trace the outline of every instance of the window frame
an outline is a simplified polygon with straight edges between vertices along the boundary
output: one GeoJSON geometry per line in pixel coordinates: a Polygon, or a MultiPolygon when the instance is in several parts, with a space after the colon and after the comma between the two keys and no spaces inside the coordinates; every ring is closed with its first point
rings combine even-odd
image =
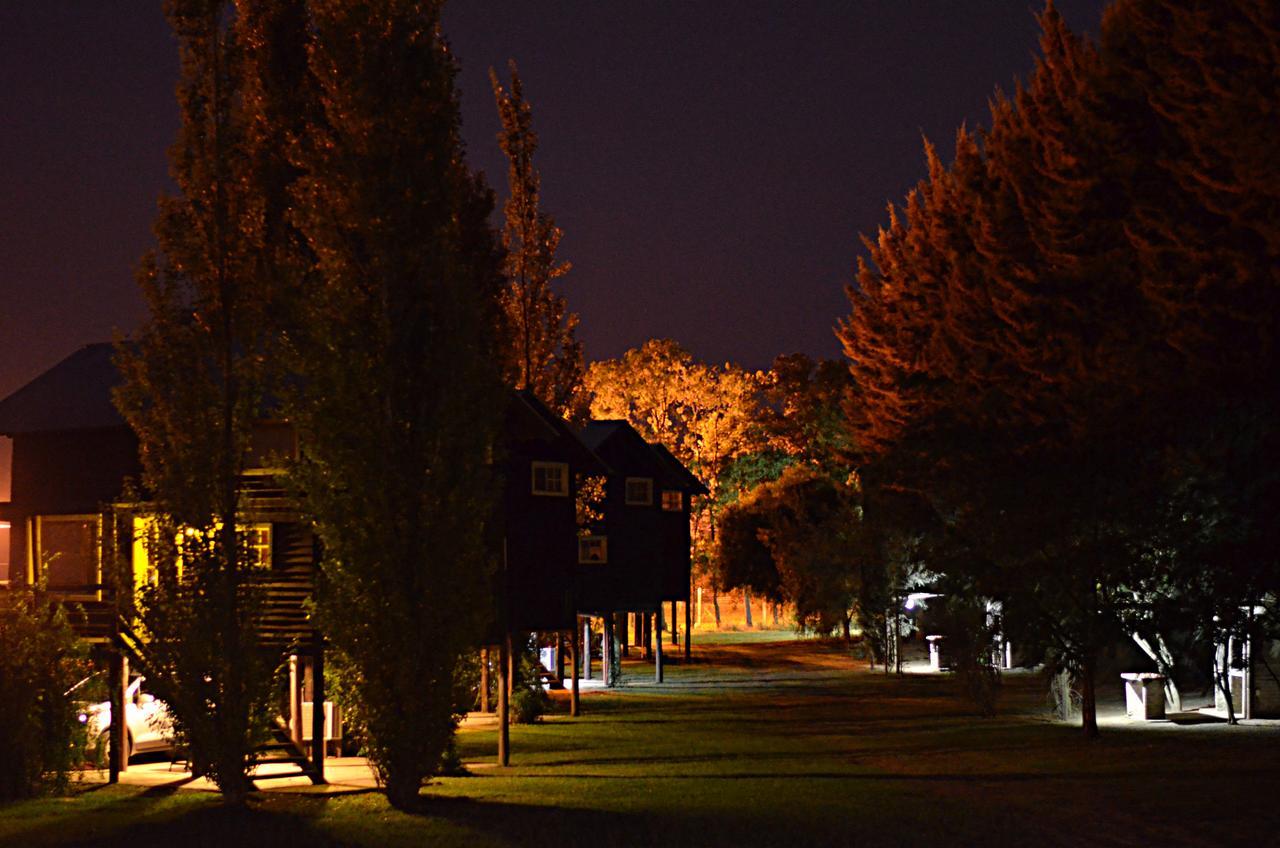
{"type": "Polygon", "coordinates": [[[548,461],[530,461],[530,490],[532,495],[542,497],[569,497],[569,463],[548,461]],[[560,485],[558,489],[538,488],[538,471],[554,471],[559,472],[560,485]]]}
{"type": "MultiPolygon", "coordinates": [[[[92,559],[93,580],[84,586],[92,585],[101,587],[103,580],[101,543],[102,539],[102,516],[98,514],[38,514],[29,519],[28,532],[28,579],[33,584],[38,576],[47,580],[48,575],[43,562],[45,552],[44,535],[44,526],[47,521],[61,522],[92,523],[93,535],[90,551],[92,559]]],[[[101,588],[94,590],[74,591],[77,584],[67,587],[47,586],[49,591],[67,599],[102,600],[103,593],[101,588]]]]}
{"type": "Polygon", "coordinates": [[[663,512],[677,513],[683,511],[684,507],[684,492],[678,489],[663,489],[661,504],[663,512]],[[668,496],[674,496],[674,504],[673,506],[668,496]]]}
{"type": "Polygon", "coordinates": [[[608,558],[608,535],[592,534],[578,537],[578,564],[583,565],[607,565],[609,561],[608,558]],[[599,559],[592,559],[584,558],[584,546],[593,543],[598,543],[603,557],[599,559]]]}
{"type": "Polygon", "coordinates": [[[628,506],[652,506],[654,501],[653,497],[654,491],[654,482],[653,478],[647,477],[626,477],[624,480],[624,503],[628,506]],[[632,499],[631,488],[633,483],[641,483],[645,484],[647,492],[646,499],[632,499]]]}

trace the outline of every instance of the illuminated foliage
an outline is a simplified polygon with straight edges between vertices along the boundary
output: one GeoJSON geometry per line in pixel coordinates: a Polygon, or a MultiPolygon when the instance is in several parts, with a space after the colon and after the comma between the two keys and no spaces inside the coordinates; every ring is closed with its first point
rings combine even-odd
{"type": "Polygon", "coordinates": [[[507,252],[505,268],[508,283],[501,297],[510,339],[504,362],[505,381],[519,389],[528,389],[550,407],[577,424],[585,423],[587,398],[582,390],[583,362],[581,343],[576,339],[577,314],[568,312],[565,299],[552,289],[551,282],[569,272],[570,264],[555,257],[562,234],[550,215],[540,209],[540,176],[532,161],[539,140],[532,126],[532,110],[523,93],[523,88],[515,63],[510,63],[511,85],[507,90],[491,69],[490,78],[503,129],[497,138],[508,161],[508,198],[504,205],[505,225],[502,239],[507,252]]]}
{"type": "Polygon", "coordinates": [[[673,339],[655,339],[625,353],[620,359],[593,362],[587,372],[585,386],[591,397],[591,416],[596,419],[620,419],[628,421],[646,440],[660,442],[707,484],[712,495],[695,500],[692,519],[695,557],[705,565],[714,542],[718,499],[730,465],[762,445],[759,425],[761,376],[728,363],[720,367],[699,363],[673,339]]]}

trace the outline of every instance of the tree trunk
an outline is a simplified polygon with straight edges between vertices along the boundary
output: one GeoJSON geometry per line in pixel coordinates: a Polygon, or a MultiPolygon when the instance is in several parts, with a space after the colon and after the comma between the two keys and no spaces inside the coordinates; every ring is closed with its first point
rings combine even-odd
{"type": "Polygon", "coordinates": [[[582,646],[583,670],[583,680],[590,680],[592,677],[592,663],[591,640],[590,617],[585,615],[581,620],[582,622],[582,646]]]}
{"type": "Polygon", "coordinates": [[[387,777],[387,781],[384,789],[388,802],[393,808],[407,812],[415,812],[419,810],[421,805],[420,798],[421,779],[401,774],[394,769],[387,777]]]}
{"type": "Polygon", "coordinates": [[[563,683],[565,676],[565,660],[564,656],[565,636],[562,631],[557,631],[555,635],[555,677],[559,688],[563,688],[563,683]]]}
{"type": "Polygon", "coordinates": [[[1220,649],[1215,647],[1213,671],[1214,684],[1222,696],[1229,726],[1238,724],[1230,678],[1231,659],[1230,654],[1230,641],[1229,636],[1220,649]]]}
{"type": "Polygon", "coordinates": [[[488,647],[482,647],[480,653],[480,664],[479,707],[480,713],[490,713],[490,689],[489,670],[490,663],[488,647]]]}
{"type": "Polygon", "coordinates": [[[509,765],[509,726],[511,651],[511,639],[509,633],[504,635],[500,646],[498,691],[498,721],[499,725],[498,746],[498,765],[504,767],[509,765]]]}
{"type": "Polygon", "coordinates": [[[673,600],[670,604],[671,613],[670,618],[671,643],[674,647],[679,645],[679,633],[677,624],[678,620],[677,613],[677,602],[673,600]]]}
{"type": "Polygon", "coordinates": [[[325,773],[325,759],[326,751],[324,702],[326,697],[324,657],[324,650],[321,638],[317,635],[312,662],[312,742],[311,747],[312,769],[311,779],[314,785],[326,784],[325,773]]]}
{"type": "Polygon", "coordinates": [[[614,613],[606,613],[603,617],[602,658],[602,678],[606,687],[613,687],[616,673],[614,667],[616,665],[614,640],[614,613]]]}
{"type": "Polygon", "coordinates": [[[654,626],[655,631],[654,646],[655,680],[658,684],[663,682],[663,645],[661,635],[663,620],[662,603],[658,602],[654,626]]]}
{"type": "Polygon", "coordinates": [[[691,659],[691,647],[693,627],[691,604],[688,602],[693,599],[690,597],[686,599],[685,608],[685,629],[684,656],[685,660],[691,659]]]}
{"type": "Polygon", "coordinates": [[[1096,687],[1096,657],[1091,653],[1084,658],[1081,669],[1082,728],[1087,738],[1096,738],[1099,734],[1097,722],[1096,687]]]}
{"type": "MultiPolygon", "coordinates": [[[[122,653],[113,651],[108,657],[108,676],[110,715],[115,716],[126,715],[126,691],[129,683],[128,660],[122,653]]],[[[126,736],[127,721],[114,721],[110,724],[108,741],[109,783],[118,783],[120,774],[127,771],[128,767],[127,734],[126,736]]]]}
{"type": "Polygon", "coordinates": [[[779,610],[780,604],[774,603],[772,606],[772,623],[775,628],[779,626],[779,610]]]}
{"type": "Polygon", "coordinates": [[[712,590],[712,601],[715,625],[717,630],[721,627],[721,612],[718,600],[718,590],[713,587],[712,590]]]}
{"type": "Polygon", "coordinates": [[[842,621],[843,637],[846,643],[851,643],[851,633],[850,618],[849,616],[845,616],[842,621]]]}
{"type": "Polygon", "coordinates": [[[625,657],[629,655],[627,634],[629,614],[623,612],[614,615],[614,635],[617,647],[620,651],[621,656],[625,657]]]}
{"type": "Polygon", "coordinates": [[[570,717],[577,717],[580,713],[580,705],[579,701],[580,693],[579,679],[580,659],[580,654],[576,632],[571,631],[568,638],[571,660],[570,717]]]}
{"type": "Polygon", "coordinates": [[[743,599],[745,618],[745,626],[749,628],[753,627],[753,623],[751,605],[751,598],[749,589],[743,587],[743,599]]]}
{"type": "MultiPolygon", "coordinates": [[[[700,586],[696,588],[697,607],[696,605],[696,618],[695,625],[700,627],[702,623],[703,588],[700,586]]],[[[688,614],[685,619],[689,620],[688,614]]],[[[688,627],[685,629],[692,629],[688,627]]]]}

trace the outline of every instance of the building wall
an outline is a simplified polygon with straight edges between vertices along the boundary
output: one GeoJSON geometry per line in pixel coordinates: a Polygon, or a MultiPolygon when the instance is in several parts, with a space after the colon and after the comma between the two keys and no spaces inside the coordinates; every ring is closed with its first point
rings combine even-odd
{"type": "Polygon", "coordinates": [[[136,439],[126,427],[98,430],[20,434],[13,439],[12,478],[12,499],[0,517],[10,522],[10,579],[25,579],[30,567],[29,524],[38,515],[94,515],[121,496],[125,479],[140,474],[136,439]]]}

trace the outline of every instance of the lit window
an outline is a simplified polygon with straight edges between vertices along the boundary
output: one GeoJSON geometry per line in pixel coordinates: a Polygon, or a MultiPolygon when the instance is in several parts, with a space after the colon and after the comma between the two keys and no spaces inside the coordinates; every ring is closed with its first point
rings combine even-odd
{"type": "Polygon", "coordinates": [[[649,478],[627,478],[625,482],[625,504],[647,506],[653,504],[653,481],[649,478]]]}
{"type": "Polygon", "coordinates": [[[683,507],[683,502],[682,493],[678,490],[664,490],[662,493],[662,510],[670,512],[680,512],[683,507]]]}
{"type": "Polygon", "coordinates": [[[99,581],[98,520],[96,516],[40,516],[36,518],[36,535],[34,551],[38,568],[43,569],[49,588],[88,591],[96,591],[96,585],[99,581]]]}
{"type": "Polygon", "coordinates": [[[271,549],[271,524],[257,524],[249,527],[244,530],[247,546],[249,551],[251,564],[257,567],[269,568],[272,562],[271,549]]]}
{"type": "Polygon", "coordinates": [[[568,479],[568,465],[563,463],[541,462],[532,462],[532,493],[536,495],[557,496],[567,496],[569,492],[568,479]]]}
{"type": "MultiPolygon", "coordinates": [[[[152,562],[152,550],[156,543],[156,519],[152,516],[134,516],[133,523],[132,567],[135,587],[139,589],[147,584],[155,584],[158,574],[152,562]]],[[[247,550],[247,558],[250,566],[260,568],[270,568],[272,563],[272,525],[268,523],[237,526],[241,541],[247,550]]],[[[183,567],[182,549],[199,551],[202,547],[209,552],[213,551],[213,540],[194,528],[184,528],[175,540],[175,548],[177,573],[181,575],[183,567]]],[[[216,534],[221,525],[216,522],[211,531],[216,534]]]]}
{"type": "Polygon", "coordinates": [[[578,539],[579,547],[578,559],[580,564],[602,564],[607,563],[607,536],[585,536],[578,539]]]}

